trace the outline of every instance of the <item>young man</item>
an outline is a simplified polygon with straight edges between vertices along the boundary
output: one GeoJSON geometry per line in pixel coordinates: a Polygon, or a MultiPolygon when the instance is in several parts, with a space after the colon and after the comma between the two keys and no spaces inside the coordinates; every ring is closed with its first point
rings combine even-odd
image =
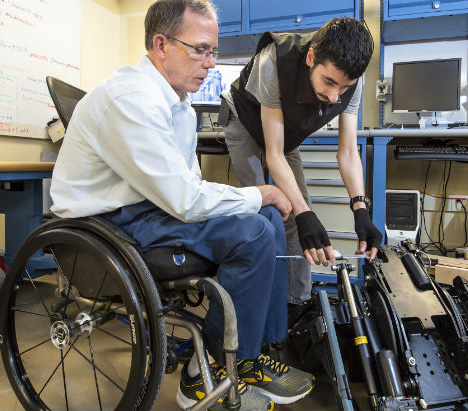
{"type": "MultiPolygon", "coordinates": [[[[215,63],[218,32],[216,13],[208,0],[158,0],[149,8],[145,21],[145,44],[148,52],[137,67],[127,66],[117,71],[84,97],[76,107],[54,169],[51,191],[54,204],[51,211],[62,217],[76,217],[100,214],[118,225],[136,239],[143,251],[159,246],[171,245],[179,240],[187,249],[219,264],[218,279],[232,297],[238,320],[239,353],[239,377],[250,383],[255,390],[242,383],[240,387],[242,410],[265,411],[272,408],[271,399],[285,403],[291,403],[304,396],[312,389],[312,376],[281,364],[266,356],[259,356],[262,342],[284,340],[287,332],[287,290],[285,265],[276,262],[276,254],[285,252],[285,239],[282,218],[286,219],[291,210],[290,202],[278,188],[266,184],[255,187],[236,188],[202,180],[196,156],[196,116],[186,92],[196,92],[215,63]]],[[[197,364],[193,359],[182,371],[177,401],[182,408],[190,407],[204,394],[197,364]]],[[[220,313],[212,306],[205,319],[208,338],[215,340],[221,337],[220,313]]],[[[226,375],[217,367],[217,376],[226,375]]]]}
{"type": "Polygon", "coordinates": [[[310,298],[311,289],[310,264],[327,264],[326,253],[334,264],[333,250],[325,229],[312,209],[304,177],[301,158],[297,148],[305,138],[328,123],[334,117],[339,116],[339,141],[337,158],[341,174],[351,200],[350,205],[354,213],[355,227],[359,241],[357,253],[370,252],[370,259],[374,258],[383,236],[372,223],[367,207],[369,203],[365,195],[362,166],[357,147],[357,120],[362,87],[360,77],[366,69],[373,51],[373,42],[370,34],[363,24],[352,18],[335,18],[328,22],[316,33],[301,34],[295,33],[265,33],[259,41],[256,53],[241,73],[240,77],[223,96],[231,111],[225,131],[225,136],[235,171],[241,186],[264,184],[264,173],[262,159],[266,153],[266,166],[275,183],[286,195],[291,202],[293,212],[286,223],[287,249],[289,255],[304,254],[307,260],[289,260],[288,265],[289,297],[290,308],[298,307],[310,298]]]}

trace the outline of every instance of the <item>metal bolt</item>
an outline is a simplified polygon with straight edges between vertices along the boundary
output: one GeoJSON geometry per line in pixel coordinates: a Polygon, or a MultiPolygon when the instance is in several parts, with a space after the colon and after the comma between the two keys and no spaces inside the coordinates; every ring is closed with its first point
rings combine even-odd
{"type": "Polygon", "coordinates": [[[412,366],[414,366],[416,363],[416,361],[414,357],[409,357],[407,360],[409,365],[412,366]]]}

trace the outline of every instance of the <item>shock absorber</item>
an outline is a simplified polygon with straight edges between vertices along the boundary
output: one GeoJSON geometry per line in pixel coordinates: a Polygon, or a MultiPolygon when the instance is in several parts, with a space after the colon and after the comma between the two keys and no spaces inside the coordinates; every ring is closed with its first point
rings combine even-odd
{"type": "Polygon", "coordinates": [[[351,322],[354,338],[354,344],[357,346],[362,367],[365,375],[367,391],[370,404],[373,411],[378,409],[377,393],[378,391],[374,372],[372,364],[370,350],[363,320],[358,310],[350,280],[349,276],[349,272],[353,271],[357,268],[353,265],[344,263],[341,263],[336,265],[332,266],[332,270],[336,272],[339,277],[338,281],[342,283],[345,300],[347,301],[351,318],[351,322]]]}

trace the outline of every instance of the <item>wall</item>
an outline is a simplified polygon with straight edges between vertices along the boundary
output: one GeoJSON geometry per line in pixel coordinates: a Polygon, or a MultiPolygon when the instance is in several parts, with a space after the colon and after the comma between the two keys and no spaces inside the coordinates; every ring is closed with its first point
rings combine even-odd
{"type": "Polygon", "coordinates": [[[380,0],[364,0],[364,19],[372,35],[374,42],[374,51],[370,62],[365,74],[362,100],[363,104],[362,115],[362,127],[375,128],[379,123],[379,107],[376,102],[375,85],[377,80],[379,80],[380,60],[380,50],[379,46],[380,42],[380,0]]]}
{"type": "Polygon", "coordinates": [[[83,0],[82,33],[82,42],[81,65],[82,69],[81,82],[81,88],[86,91],[89,91],[119,67],[124,64],[121,51],[122,35],[120,13],[120,4],[118,0],[83,0]]]}
{"type": "MultiPolygon", "coordinates": [[[[122,64],[121,51],[122,47],[120,9],[120,0],[82,0],[83,4],[82,26],[81,89],[90,90],[122,64]]],[[[42,140],[29,138],[0,136],[0,161],[7,161],[28,162],[41,161],[41,152],[58,152],[61,143],[54,144],[49,140],[42,140]]],[[[0,250],[4,250],[4,216],[0,213],[0,250]]]]}

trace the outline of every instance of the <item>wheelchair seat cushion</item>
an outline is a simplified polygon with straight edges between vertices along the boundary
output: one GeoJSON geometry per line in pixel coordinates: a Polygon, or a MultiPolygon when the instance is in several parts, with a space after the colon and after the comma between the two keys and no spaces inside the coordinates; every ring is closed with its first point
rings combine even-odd
{"type": "Polygon", "coordinates": [[[156,281],[168,281],[190,276],[207,276],[211,277],[216,275],[218,266],[209,260],[199,255],[183,249],[182,254],[177,254],[174,246],[166,246],[152,249],[144,253],[143,257],[151,273],[156,281]]]}

